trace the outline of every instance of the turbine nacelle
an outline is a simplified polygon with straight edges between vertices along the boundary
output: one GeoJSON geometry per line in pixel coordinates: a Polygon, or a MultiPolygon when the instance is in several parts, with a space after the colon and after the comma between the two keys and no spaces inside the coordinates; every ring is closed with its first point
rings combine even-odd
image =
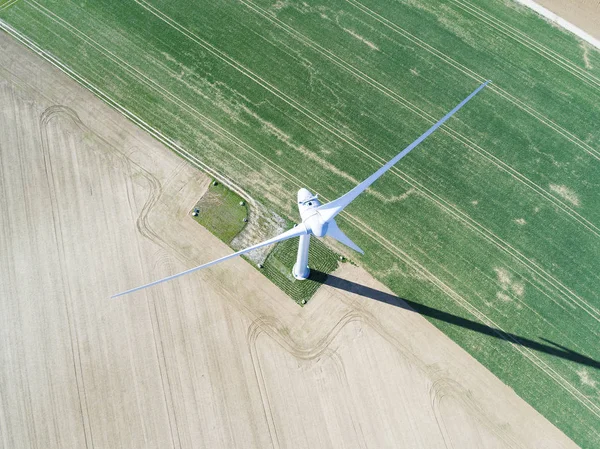
{"type": "Polygon", "coordinates": [[[318,211],[318,209],[321,205],[317,195],[312,194],[309,190],[302,188],[298,192],[298,206],[301,219],[307,230],[311,234],[315,235],[317,237],[324,237],[327,232],[328,224],[321,216],[318,211]]]}
{"type": "Polygon", "coordinates": [[[313,194],[305,188],[301,188],[298,192],[297,196],[298,202],[298,206],[301,213],[303,209],[308,209],[317,207],[322,204],[318,199],[318,195],[313,194]]]}

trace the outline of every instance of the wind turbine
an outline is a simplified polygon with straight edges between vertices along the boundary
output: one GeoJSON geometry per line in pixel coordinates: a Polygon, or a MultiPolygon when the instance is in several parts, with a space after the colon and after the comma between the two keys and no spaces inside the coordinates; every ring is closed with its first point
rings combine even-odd
{"type": "Polygon", "coordinates": [[[293,276],[299,280],[307,279],[310,273],[308,265],[308,253],[311,234],[317,237],[323,237],[328,236],[336,240],[358,252],[364,254],[363,250],[348,238],[338,226],[334,218],[349,204],[395,164],[436,130],[469,101],[491,81],[488,80],[480,86],[422,135],[392,159],[364,181],[339,198],[326,204],[321,204],[317,196],[304,188],[299,190],[297,196],[298,206],[302,222],[293,228],[273,238],[213,261],[144,285],[113,295],[113,298],[127,294],[168,281],[192,272],[200,270],[259,248],[299,236],[299,244],[296,262],[292,270],[293,276]]]}

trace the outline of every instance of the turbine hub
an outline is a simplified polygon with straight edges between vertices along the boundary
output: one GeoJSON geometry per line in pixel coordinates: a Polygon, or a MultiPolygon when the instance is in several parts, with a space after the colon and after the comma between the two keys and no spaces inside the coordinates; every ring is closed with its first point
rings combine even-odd
{"type": "Polygon", "coordinates": [[[328,223],[324,221],[319,213],[315,210],[313,214],[307,217],[303,222],[308,230],[317,237],[323,237],[326,235],[328,227],[328,223]]]}

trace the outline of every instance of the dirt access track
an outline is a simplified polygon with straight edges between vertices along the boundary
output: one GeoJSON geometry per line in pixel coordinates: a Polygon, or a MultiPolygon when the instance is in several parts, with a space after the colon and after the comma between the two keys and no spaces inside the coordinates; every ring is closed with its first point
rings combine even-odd
{"type": "Polygon", "coordinates": [[[576,447],[571,441],[460,348],[412,310],[386,303],[392,296],[362,270],[346,264],[304,309],[299,307],[241,258],[124,298],[109,300],[111,294],[230,253],[230,249],[192,220],[188,213],[210,180],[50,64],[0,32],[0,436],[2,448],[270,448],[377,448],[576,447]]]}

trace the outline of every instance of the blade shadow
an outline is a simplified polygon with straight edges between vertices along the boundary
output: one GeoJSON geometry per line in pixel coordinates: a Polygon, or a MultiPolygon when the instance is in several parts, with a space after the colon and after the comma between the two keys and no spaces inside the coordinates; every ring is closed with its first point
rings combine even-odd
{"type": "Polygon", "coordinates": [[[429,317],[491,337],[517,344],[535,351],[547,354],[596,369],[600,369],[600,362],[544,338],[540,338],[550,344],[545,344],[491,327],[479,322],[474,321],[409,300],[347,280],[315,270],[311,271],[310,280],[349,292],[429,317]]]}

